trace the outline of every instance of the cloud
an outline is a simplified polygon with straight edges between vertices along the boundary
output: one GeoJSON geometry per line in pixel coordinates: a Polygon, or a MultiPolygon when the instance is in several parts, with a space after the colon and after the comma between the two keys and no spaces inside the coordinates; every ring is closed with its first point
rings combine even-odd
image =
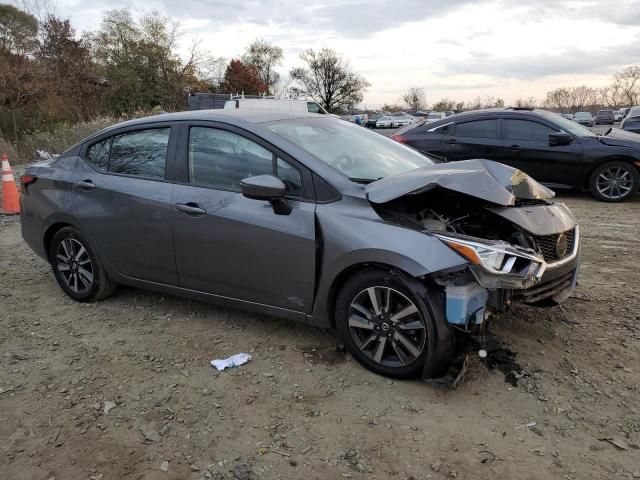
{"type": "Polygon", "coordinates": [[[448,64],[445,68],[445,72],[449,74],[472,74],[506,78],[535,79],[558,75],[592,73],[609,73],[619,69],[623,66],[640,62],[640,51],[637,46],[640,39],[636,38],[630,43],[620,46],[603,48],[596,51],[591,51],[575,48],[552,53],[543,53],[533,56],[523,56],[503,57],[493,54],[484,54],[478,55],[471,51],[471,57],[448,64]]]}
{"type": "Polygon", "coordinates": [[[287,29],[310,29],[318,35],[322,35],[326,32],[337,32],[345,38],[369,37],[378,32],[401,26],[406,23],[433,18],[453,11],[463,5],[472,3],[472,0],[400,0],[380,2],[373,2],[365,0],[328,0],[319,5],[293,0],[274,0],[231,2],[227,0],[158,0],[153,7],[176,17],[208,18],[213,25],[227,25],[237,23],[249,23],[259,25],[274,25],[274,28],[287,29]]]}

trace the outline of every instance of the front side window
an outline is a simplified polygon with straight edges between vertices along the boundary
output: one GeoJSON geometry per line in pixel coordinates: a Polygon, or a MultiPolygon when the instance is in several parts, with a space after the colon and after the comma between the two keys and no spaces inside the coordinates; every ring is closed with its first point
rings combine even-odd
{"type": "Polygon", "coordinates": [[[273,174],[273,153],[256,143],[238,134],[224,130],[207,127],[191,127],[189,138],[189,158],[190,180],[194,185],[209,187],[223,190],[240,191],[240,183],[244,178],[265,174],[273,174]]]}
{"type": "Polygon", "coordinates": [[[505,119],[505,125],[506,129],[505,136],[506,139],[532,141],[547,142],[549,138],[549,134],[554,133],[553,129],[537,122],[523,120],[509,119],[505,119]]]}
{"type": "Polygon", "coordinates": [[[109,163],[109,171],[115,173],[153,178],[164,178],[168,143],[170,134],[170,128],[161,128],[157,129],[138,130],[115,136],[113,138],[109,163]]]}
{"type": "Polygon", "coordinates": [[[276,164],[277,175],[283,182],[287,188],[287,194],[294,196],[301,196],[303,191],[302,177],[300,171],[283,160],[278,157],[276,164]]]}
{"type": "Polygon", "coordinates": [[[493,119],[489,120],[481,120],[458,123],[456,126],[455,135],[459,137],[484,138],[498,138],[497,121],[498,120],[493,119]]]}
{"type": "Polygon", "coordinates": [[[109,138],[92,145],[88,148],[85,158],[88,163],[98,170],[106,171],[108,167],[111,142],[111,138],[109,138]]]}

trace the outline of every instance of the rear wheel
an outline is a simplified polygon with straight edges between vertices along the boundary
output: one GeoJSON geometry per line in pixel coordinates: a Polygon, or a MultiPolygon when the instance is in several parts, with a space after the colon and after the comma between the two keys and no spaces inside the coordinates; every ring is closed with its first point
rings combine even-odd
{"type": "Polygon", "coordinates": [[[593,196],[599,200],[607,202],[620,202],[624,201],[636,193],[640,182],[640,175],[635,167],[629,163],[617,161],[606,163],[600,166],[591,174],[589,187],[593,196]]]}
{"type": "Polygon", "coordinates": [[[422,373],[427,362],[434,363],[426,366],[429,372],[434,372],[446,366],[453,347],[444,349],[436,348],[438,340],[438,326],[436,322],[443,319],[443,313],[430,296],[417,294],[410,287],[400,276],[380,270],[367,270],[357,274],[347,282],[338,296],[336,304],[336,327],[348,350],[357,361],[374,372],[394,378],[413,378],[422,373]]]}
{"type": "Polygon", "coordinates": [[[59,285],[66,294],[75,300],[82,302],[89,302],[98,300],[108,297],[115,291],[116,285],[109,279],[92,247],[75,227],[64,227],[55,233],[50,246],[49,257],[55,277],[59,285]]]}

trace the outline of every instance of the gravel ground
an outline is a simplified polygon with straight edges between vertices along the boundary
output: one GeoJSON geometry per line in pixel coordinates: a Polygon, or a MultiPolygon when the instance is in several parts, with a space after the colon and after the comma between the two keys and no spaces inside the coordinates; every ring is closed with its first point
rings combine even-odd
{"type": "Polygon", "coordinates": [[[580,219],[583,245],[579,288],[563,307],[540,310],[517,306],[511,317],[498,319],[492,329],[523,368],[510,385],[499,370],[491,371],[475,357],[457,390],[440,391],[420,381],[393,381],[370,373],[336,349],[334,333],[316,330],[304,325],[123,287],[111,298],[97,304],[79,304],[68,299],[56,285],[48,265],[32,253],[22,241],[17,217],[0,217],[0,478],[12,479],[293,479],[491,479],[640,479],[640,313],[638,264],[640,227],[640,196],[625,204],[603,204],[578,194],[562,197],[580,219]],[[209,360],[244,351],[254,355],[250,363],[218,374],[209,364],[209,360]]]}

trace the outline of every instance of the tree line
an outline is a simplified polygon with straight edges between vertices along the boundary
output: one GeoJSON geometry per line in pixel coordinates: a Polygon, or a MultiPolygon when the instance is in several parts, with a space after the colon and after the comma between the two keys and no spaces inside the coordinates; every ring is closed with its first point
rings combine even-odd
{"type": "MultiPolygon", "coordinates": [[[[600,109],[616,109],[633,106],[640,105],[640,67],[630,66],[616,73],[611,84],[600,88],[596,88],[583,85],[579,86],[558,88],[548,92],[543,100],[539,100],[531,96],[518,98],[509,106],[521,108],[542,108],[563,113],[573,113],[577,111],[589,111],[593,112],[600,109]]],[[[401,97],[398,102],[383,105],[381,110],[391,112],[400,110],[419,111],[431,110],[436,111],[462,111],[488,108],[505,107],[505,102],[502,98],[490,96],[477,96],[474,100],[466,102],[443,98],[429,105],[427,101],[425,90],[420,87],[410,87],[401,97]]]]}
{"type": "Polygon", "coordinates": [[[135,18],[128,9],[118,9],[105,12],[98,30],[78,35],[70,21],[49,13],[41,15],[25,11],[10,5],[0,3],[0,135],[15,141],[29,132],[52,128],[57,124],[79,122],[103,115],[120,117],[156,109],[171,111],[186,109],[188,92],[217,92],[311,97],[329,111],[339,111],[352,107],[361,101],[369,84],[364,77],[352,71],[348,61],[332,49],[307,50],[300,55],[300,65],[289,72],[290,81],[283,82],[278,69],[282,66],[283,49],[257,38],[237,58],[225,59],[203,49],[201,43],[193,42],[186,59],[178,55],[180,28],[178,23],[156,12],[147,12],[135,18]]]}

